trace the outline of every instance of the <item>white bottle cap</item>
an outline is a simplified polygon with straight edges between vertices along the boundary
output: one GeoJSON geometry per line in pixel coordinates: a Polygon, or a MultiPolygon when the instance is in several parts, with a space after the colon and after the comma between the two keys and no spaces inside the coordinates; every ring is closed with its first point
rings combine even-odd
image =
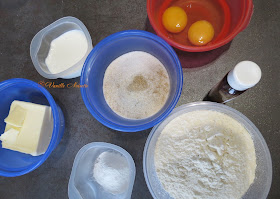
{"type": "Polygon", "coordinates": [[[227,77],[228,84],[234,89],[239,91],[243,91],[254,86],[260,81],[261,77],[261,70],[259,66],[255,63],[250,61],[242,61],[235,66],[233,70],[230,71],[227,77]]]}

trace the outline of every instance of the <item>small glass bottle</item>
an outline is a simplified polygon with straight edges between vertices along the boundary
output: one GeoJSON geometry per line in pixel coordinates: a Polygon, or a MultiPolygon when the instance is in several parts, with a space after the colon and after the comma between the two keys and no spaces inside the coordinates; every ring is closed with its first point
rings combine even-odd
{"type": "Polygon", "coordinates": [[[255,63],[250,61],[242,61],[235,66],[233,70],[232,70],[215,86],[210,90],[203,100],[206,101],[211,101],[221,103],[225,103],[233,99],[243,93],[248,89],[254,86],[260,81],[261,77],[261,70],[259,66],[255,63]]]}

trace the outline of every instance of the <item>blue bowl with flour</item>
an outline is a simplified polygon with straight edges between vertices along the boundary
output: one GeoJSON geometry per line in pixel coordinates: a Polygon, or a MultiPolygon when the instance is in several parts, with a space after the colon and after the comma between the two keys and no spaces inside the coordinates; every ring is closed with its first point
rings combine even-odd
{"type": "Polygon", "coordinates": [[[4,119],[8,116],[11,103],[15,100],[17,100],[50,106],[52,110],[54,124],[52,136],[49,146],[46,152],[39,156],[33,156],[15,151],[10,150],[2,148],[2,144],[0,140],[0,176],[13,177],[23,175],[32,171],[39,167],[49,156],[54,149],[59,143],[63,135],[64,129],[64,117],[61,109],[55,102],[53,98],[49,92],[44,88],[40,85],[32,81],[26,79],[16,78],[0,82],[0,135],[4,132],[5,128],[5,124],[4,119]]]}
{"type": "Polygon", "coordinates": [[[160,122],[169,115],[177,103],[181,94],[183,82],[183,75],[180,62],[176,54],[169,44],[159,37],[149,32],[137,30],[127,30],[129,31],[124,31],[113,34],[104,39],[94,47],[88,56],[84,64],[81,76],[81,85],[88,85],[88,88],[81,88],[82,97],[87,108],[94,117],[100,122],[106,126],[115,130],[127,132],[134,132],[144,130],[152,127],[160,122]],[[103,92],[103,80],[105,72],[107,68],[113,60],[124,54],[133,51],[144,51],[156,57],[165,67],[168,73],[170,81],[170,91],[169,96],[164,106],[153,116],[143,119],[127,119],[116,114],[108,105],[105,100],[103,92]]]}

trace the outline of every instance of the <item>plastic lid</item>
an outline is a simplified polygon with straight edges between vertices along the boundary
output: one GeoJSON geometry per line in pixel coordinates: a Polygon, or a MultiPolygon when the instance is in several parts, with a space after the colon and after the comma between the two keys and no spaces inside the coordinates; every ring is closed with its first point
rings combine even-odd
{"type": "Polygon", "coordinates": [[[261,70],[259,66],[255,63],[251,61],[242,61],[235,66],[233,70],[230,71],[227,77],[227,80],[230,86],[236,90],[241,91],[243,91],[254,86],[260,81],[261,77],[261,70]]]}

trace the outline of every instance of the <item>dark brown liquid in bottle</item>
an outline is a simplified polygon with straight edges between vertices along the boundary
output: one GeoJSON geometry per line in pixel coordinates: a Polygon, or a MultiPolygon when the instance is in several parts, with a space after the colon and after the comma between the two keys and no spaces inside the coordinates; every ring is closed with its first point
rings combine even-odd
{"type": "Polygon", "coordinates": [[[239,91],[234,89],[228,84],[227,79],[227,78],[228,73],[217,85],[210,90],[208,94],[204,97],[203,101],[209,101],[221,103],[225,103],[240,95],[241,94],[246,91],[239,91]]]}

